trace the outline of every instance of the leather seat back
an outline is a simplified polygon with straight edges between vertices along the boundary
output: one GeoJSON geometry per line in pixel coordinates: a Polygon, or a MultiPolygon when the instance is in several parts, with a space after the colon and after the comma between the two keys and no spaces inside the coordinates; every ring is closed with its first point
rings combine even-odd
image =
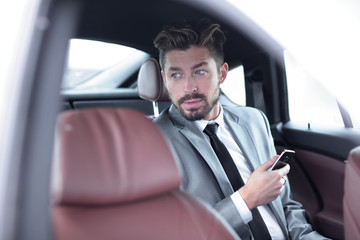
{"type": "Polygon", "coordinates": [[[97,108],[70,112],[62,112],[59,118],[55,149],[55,156],[53,190],[53,219],[55,238],[59,240],[68,239],[85,240],[100,239],[128,239],[135,240],[152,239],[157,240],[176,239],[207,239],[237,239],[235,233],[223,219],[207,206],[183,192],[179,190],[181,178],[176,162],[171,151],[155,125],[141,113],[128,109],[97,108]]]}

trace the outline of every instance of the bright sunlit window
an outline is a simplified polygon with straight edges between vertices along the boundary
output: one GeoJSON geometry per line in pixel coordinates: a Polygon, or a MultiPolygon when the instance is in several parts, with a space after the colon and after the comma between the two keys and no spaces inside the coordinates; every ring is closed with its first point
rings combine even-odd
{"type": "Polygon", "coordinates": [[[65,74],[63,84],[63,89],[78,89],[101,88],[114,88],[121,83],[122,80],[138,69],[148,56],[149,55],[139,50],[118,44],[82,39],[71,39],[69,47],[68,60],[67,68],[65,74]]]}
{"type": "Polygon", "coordinates": [[[344,127],[344,125],[335,96],[330,93],[321,83],[317,81],[303,70],[300,65],[296,62],[288,52],[284,53],[288,88],[289,106],[290,119],[296,122],[320,126],[344,127]]]}
{"type": "Polygon", "coordinates": [[[228,72],[227,78],[221,86],[222,91],[235,103],[244,106],[246,105],[245,84],[244,74],[244,70],[242,65],[241,65],[237,67],[228,72]]]}
{"type": "MultiPolygon", "coordinates": [[[[359,12],[360,6],[359,1],[328,1],[324,0],[318,1],[307,0],[299,1],[275,0],[276,1],[258,0],[249,1],[245,0],[227,0],[249,17],[269,34],[273,38],[285,48],[290,50],[305,69],[333,94],[335,94],[342,104],[349,112],[351,116],[354,128],[360,128],[360,110],[359,106],[360,98],[360,94],[358,94],[358,84],[360,77],[360,71],[358,66],[360,61],[360,31],[358,31],[360,23],[360,16],[359,12]],[[319,16],[319,9],[321,9],[321,13],[319,16]]],[[[324,113],[323,119],[330,117],[333,123],[339,123],[337,114],[329,116],[323,111],[313,109],[313,113],[308,117],[315,118],[320,112],[324,113]]],[[[302,93],[306,95],[316,90],[308,88],[302,93]]],[[[298,114],[297,118],[303,118],[301,112],[295,113],[290,109],[291,115],[298,114]]],[[[258,36],[255,28],[248,28],[249,32],[253,31],[254,36],[258,36]]],[[[291,86],[291,90],[296,96],[296,88],[301,86],[291,86]]],[[[326,102],[324,106],[334,106],[332,99],[330,102],[326,102]]],[[[294,104],[295,98],[290,95],[290,101],[294,104]]],[[[320,104],[318,100],[312,103],[314,106],[320,104]]],[[[294,77],[298,77],[290,73],[294,77]]]]}

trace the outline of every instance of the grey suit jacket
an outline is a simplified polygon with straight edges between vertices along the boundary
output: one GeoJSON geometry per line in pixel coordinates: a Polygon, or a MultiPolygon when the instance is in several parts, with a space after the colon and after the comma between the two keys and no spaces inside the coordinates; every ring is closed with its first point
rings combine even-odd
{"type": "MultiPolygon", "coordinates": [[[[179,166],[183,179],[181,189],[212,205],[229,223],[242,239],[250,239],[250,231],[247,224],[245,224],[238,212],[230,197],[233,192],[232,188],[220,163],[209,142],[201,131],[196,127],[194,123],[185,119],[180,113],[177,108],[172,105],[170,108],[162,112],[159,117],[154,120],[167,139],[169,143],[174,150],[179,160],[179,166]]],[[[276,155],[274,144],[267,119],[263,113],[258,110],[247,107],[233,107],[223,106],[224,112],[224,119],[248,163],[252,171],[257,167],[269,159],[276,155]]],[[[289,239],[326,239],[313,230],[310,224],[307,223],[305,211],[302,208],[301,204],[291,199],[290,185],[287,183],[280,196],[269,204],[270,208],[273,212],[285,235],[289,239]]]]}

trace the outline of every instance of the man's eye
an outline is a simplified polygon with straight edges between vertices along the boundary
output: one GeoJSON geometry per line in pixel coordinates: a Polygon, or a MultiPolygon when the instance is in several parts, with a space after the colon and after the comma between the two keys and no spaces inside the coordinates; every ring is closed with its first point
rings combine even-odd
{"type": "Polygon", "coordinates": [[[204,70],[196,70],[195,73],[195,75],[200,75],[201,76],[206,74],[206,71],[204,70]]]}
{"type": "Polygon", "coordinates": [[[181,74],[177,73],[174,73],[170,76],[174,79],[177,79],[181,77],[181,74]]]}

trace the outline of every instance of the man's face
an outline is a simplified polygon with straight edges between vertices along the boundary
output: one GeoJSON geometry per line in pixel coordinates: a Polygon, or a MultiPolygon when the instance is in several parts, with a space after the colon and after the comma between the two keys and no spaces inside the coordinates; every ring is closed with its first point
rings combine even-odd
{"type": "Polygon", "coordinates": [[[212,120],[218,116],[220,107],[218,102],[220,90],[219,85],[225,80],[229,66],[224,62],[218,70],[215,60],[210,56],[209,52],[206,48],[193,46],[185,51],[181,50],[175,50],[168,52],[165,56],[165,64],[162,73],[165,85],[168,91],[172,102],[180,111],[185,118],[192,121],[201,119],[212,120]]]}

